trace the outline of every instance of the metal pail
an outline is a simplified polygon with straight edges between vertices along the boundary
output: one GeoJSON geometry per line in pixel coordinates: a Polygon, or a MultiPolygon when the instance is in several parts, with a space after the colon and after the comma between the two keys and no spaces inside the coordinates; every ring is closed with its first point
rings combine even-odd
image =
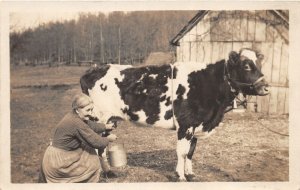
{"type": "Polygon", "coordinates": [[[108,148],[108,153],[110,165],[113,167],[118,167],[125,166],[127,163],[127,157],[126,152],[124,146],[124,144],[120,144],[112,143],[114,144],[110,144],[108,148]]]}

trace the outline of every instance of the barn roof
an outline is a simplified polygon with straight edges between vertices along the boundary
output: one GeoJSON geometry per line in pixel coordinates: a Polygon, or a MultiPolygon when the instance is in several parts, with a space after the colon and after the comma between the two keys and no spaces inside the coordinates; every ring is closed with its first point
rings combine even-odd
{"type": "MultiPolygon", "coordinates": [[[[184,37],[185,34],[189,32],[192,28],[200,22],[209,11],[207,10],[200,10],[188,23],[188,24],[183,27],[180,31],[170,42],[170,44],[175,46],[179,46],[179,40],[184,37]]],[[[274,15],[279,19],[281,20],[281,21],[288,30],[289,26],[289,16],[288,11],[282,10],[267,10],[270,12],[274,15]]]]}

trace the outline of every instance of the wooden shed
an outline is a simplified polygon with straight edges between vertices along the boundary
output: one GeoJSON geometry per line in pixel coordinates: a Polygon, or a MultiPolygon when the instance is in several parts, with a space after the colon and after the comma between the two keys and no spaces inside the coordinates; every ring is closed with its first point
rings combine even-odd
{"type": "Polygon", "coordinates": [[[289,55],[289,12],[285,10],[268,10],[246,11],[211,11],[203,10],[198,12],[178,34],[171,40],[171,44],[177,46],[176,51],[176,61],[185,62],[213,63],[218,60],[226,58],[227,60],[229,52],[233,50],[238,51],[242,48],[251,48],[259,51],[264,54],[264,58],[262,71],[265,75],[266,79],[271,85],[270,91],[270,95],[263,97],[252,97],[248,109],[266,113],[274,113],[285,114],[289,113],[289,79],[288,75],[289,55]]]}

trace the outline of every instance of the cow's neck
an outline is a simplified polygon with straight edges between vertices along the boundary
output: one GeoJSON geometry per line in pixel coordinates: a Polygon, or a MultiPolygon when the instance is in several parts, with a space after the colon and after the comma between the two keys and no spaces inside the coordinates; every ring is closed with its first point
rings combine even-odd
{"type": "Polygon", "coordinates": [[[218,107],[225,107],[231,102],[232,102],[235,97],[239,92],[232,88],[226,76],[225,65],[225,60],[221,60],[214,64],[209,64],[206,68],[189,74],[189,82],[190,90],[188,93],[188,99],[192,105],[198,106],[200,110],[204,107],[206,109],[210,109],[211,105],[213,104],[218,107]]]}
{"type": "Polygon", "coordinates": [[[182,111],[176,113],[176,117],[185,120],[185,125],[192,126],[196,126],[202,123],[203,127],[203,131],[210,131],[218,125],[222,120],[225,111],[227,107],[231,103],[235,96],[235,92],[232,92],[230,86],[228,82],[224,76],[224,70],[225,60],[222,60],[214,64],[206,65],[208,66],[204,69],[192,72],[188,75],[189,90],[187,94],[187,104],[183,103],[186,102],[178,96],[177,100],[175,100],[175,108],[182,111]],[[193,117],[189,116],[193,114],[193,117]]]}

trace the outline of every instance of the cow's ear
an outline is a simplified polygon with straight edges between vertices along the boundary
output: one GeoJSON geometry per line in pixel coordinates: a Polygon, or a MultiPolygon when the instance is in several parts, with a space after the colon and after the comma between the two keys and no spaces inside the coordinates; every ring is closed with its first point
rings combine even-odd
{"type": "Polygon", "coordinates": [[[240,57],[238,53],[234,51],[232,51],[229,53],[229,57],[228,64],[229,64],[233,66],[238,64],[239,60],[239,56],[240,57]]]}

